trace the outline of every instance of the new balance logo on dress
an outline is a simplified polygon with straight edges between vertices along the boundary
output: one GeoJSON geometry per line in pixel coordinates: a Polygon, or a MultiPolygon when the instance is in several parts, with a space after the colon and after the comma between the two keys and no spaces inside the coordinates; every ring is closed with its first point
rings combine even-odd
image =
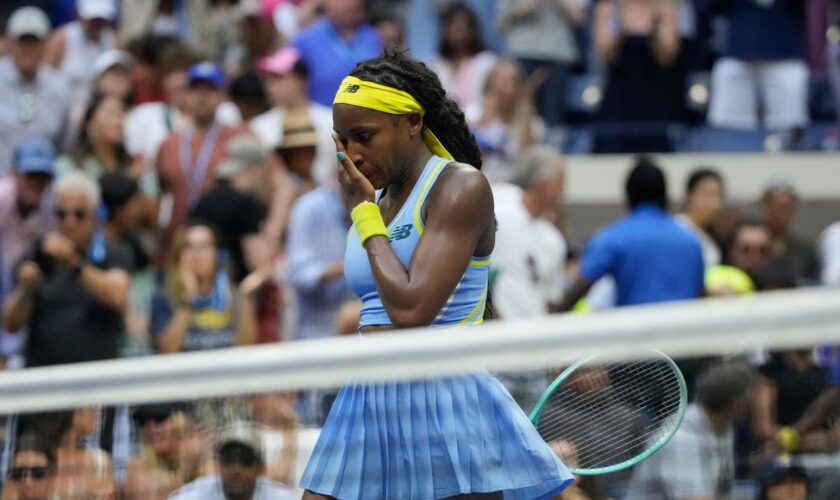
{"type": "Polygon", "coordinates": [[[395,227],[392,231],[389,237],[389,242],[401,240],[406,238],[410,236],[412,225],[410,224],[395,227]]]}

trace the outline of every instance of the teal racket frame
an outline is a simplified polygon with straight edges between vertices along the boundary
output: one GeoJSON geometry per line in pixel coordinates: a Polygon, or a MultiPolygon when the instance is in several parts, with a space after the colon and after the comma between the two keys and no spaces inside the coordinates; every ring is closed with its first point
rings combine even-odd
{"type": "MultiPolygon", "coordinates": [[[[643,461],[661,449],[673,436],[680,426],[685,414],[688,404],[687,386],[683,374],[672,359],[660,351],[655,351],[660,359],[666,362],[675,374],[678,382],[680,394],[680,402],[678,410],[672,418],[671,427],[662,436],[652,443],[643,451],[634,457],[611,466],[595,468],[568,468],[572,473],[585,476],[590,475],[602,475],[617,472],[631,467],[643,461]]],[[[543,393],[529,417],[534,427],[538,426],[543,409],[554,392],[573,373],[578,370],[581,366],[589,364],[602,355],[592,355],[576,362],[567,368],[559,375],[555,379],[543,393]]]]}

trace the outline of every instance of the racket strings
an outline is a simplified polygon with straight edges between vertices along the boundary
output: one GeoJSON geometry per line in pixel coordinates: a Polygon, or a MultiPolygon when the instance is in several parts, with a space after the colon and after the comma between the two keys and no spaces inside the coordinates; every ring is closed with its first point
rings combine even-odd
{"type": "Polygon", "coordinates": [[[602,366],[586,365],[578,369],[554,392],[541,413],[538,429],[546,442],[566,442],[575,452],[579,470],[606,467],[630,460],[639,455],[651,443],[668,438],[670,427],[667,422],[680,410],[682,389],[678,376],[668,363],[643,361],[602,366]]]}

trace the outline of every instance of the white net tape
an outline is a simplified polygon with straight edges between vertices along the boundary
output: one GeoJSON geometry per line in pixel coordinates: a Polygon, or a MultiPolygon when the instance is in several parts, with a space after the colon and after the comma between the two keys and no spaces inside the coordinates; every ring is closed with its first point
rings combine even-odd
{"type": "Polygon", "coordinates": [[[561,366],[587,355],[608,353],[614,359],[635,359],[656,348],[673,357],[747,353],[759,348],[792,348],[840,341],[840,289],[804,289],[736,298],[714,299],[621,309],[594,314],[547,316],[525,321],[493,322],[466,329],[439,330],[419,329],[362,337],[354,336],[203,352],[157,356],[24,370],[0,374],[0,414],[75,408],[86,406],[148,403],[276,391],[336,387],[350,380],[392,380],[427,377],[481,370],[519,370],[561,366]]]}

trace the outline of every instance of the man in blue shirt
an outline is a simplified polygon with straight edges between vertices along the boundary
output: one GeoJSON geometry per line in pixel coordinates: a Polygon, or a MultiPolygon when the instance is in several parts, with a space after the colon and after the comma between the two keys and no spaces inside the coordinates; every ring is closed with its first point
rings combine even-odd
{"type": "Polygon", "coordinates": [[[305,30],[294,40],[293,45],[300,53],[306,65],[310,70],[308,89],[311,100],[323,105],[331,106],[341,81],[357,63],[378,56],[382,50],[382,43],[375,29],[366,23],[364,9],[361,0],[325,0],[323,3],[324,17],[305,30]]]}
{"type": "Polygon", "coordinates": [[[580,298],[584,297],[594,282],[608,274],[616,280],[617,306],[623,306],[698,298],[703,294],[704,267],[701,247],[697,238],[665,211],[667,203],[665,178],[661,170],[647,158],[641,157],[627,179],[626,192],[631,211],[627,216],[599,230],[592,238],[583,253],[578,277],[565,295],[559,309],[565,311],[570,310],[580,298]]]}

